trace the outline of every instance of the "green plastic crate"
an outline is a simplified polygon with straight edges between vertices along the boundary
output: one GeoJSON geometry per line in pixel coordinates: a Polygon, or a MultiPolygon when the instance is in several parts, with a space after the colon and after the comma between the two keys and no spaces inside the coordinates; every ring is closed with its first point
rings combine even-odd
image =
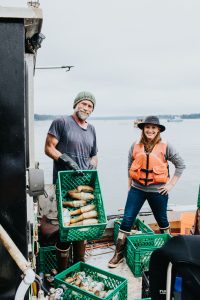
{"type": "Polygon", "coordinates": [[[199,186],[198,196],[197,203],[197,208],[200,208],[200,184],[199,186]]]}
{"type": "Polygon", "coordinates": [[[56,275],[54,279],[56,288],[60,286],[60,284],[64,284],[67,288],[62,296],[64,300],[80,300],[78,299],[85,300],[95,299],[97,300],[101,299],[101,298],[74,285],[68,283],[63,280],[67,276],[73,276],[73,274],[77,272],[84,271],[87,275],[92,277],[92,279],[96,281],[103,282],[106,290],[113,290],[104,300],[110,300],[114,299],[119,300],[127,300],[127,279],[103,270],[82,262],[78,262],[78,263],[74,265],[62,272],[56,275]]]}
{"type": "MultiPolygon", "coordinates": [[[[59,230],[60,238],[61,242],[84,240],[89,240],[96,239],[100,238],[103,234],[105,230],[107,222],[103,202],[100,185],[99,183],[98,174],[96,170],[83,170],[82,172],[84,176],[80,175],[75,171],[62,171],[58,173],[58,179],[56,189],[56,193],[58,209],[59,230]],[[80,185],[88,185],[94,188],[93,196],[94,194],[94,200],[88,202],[88,204],[95,204],[98,216],[98,223],[96,224],[85,225],[75,226],[66,226],[68,227],[63,226],[62,205],[62,201],[71,201],[73,200],[67,197],[68,191],[76,188],[80,185]]],[[[73,210],[78,208],[68,208],[69,210],[73,210]]]]}
{"type": "Polygon", "coordinates": [[[125,255],[126,257],[126,261],[128,265],[135,277],[139,277],[142,276],[143,271],[148,271],[149,267],[150,256],[155,249],[159,248],[165,244],[170,238],[171,236],[168,234],[148,234],[146,235],[143,234],[139,235],[133,235],[128,237],[127,240],[126,251],[125,255]]]}
{"type": "MultiPolygon", "coordinates": [[[[142,232],[142,234],[154,234],[154,232],[151,228],[138,218],[135,220],[135,224],[132,226],[134,227],[138,228],[136,229],[142,232]]],[[[116,243],[117,238],[120,227],[122,220],[123,219],[116,219],[114,222],[114,242],[116,243]]]]}
{"type": "Polygon", "coordinates": [[[57,269],[56,249],[56,247],[54,246],[49,246],[47,247],[40,247],[39,254],[39,271],[45,274],[46,274],[50,273],[52,269],[57,269]]]}

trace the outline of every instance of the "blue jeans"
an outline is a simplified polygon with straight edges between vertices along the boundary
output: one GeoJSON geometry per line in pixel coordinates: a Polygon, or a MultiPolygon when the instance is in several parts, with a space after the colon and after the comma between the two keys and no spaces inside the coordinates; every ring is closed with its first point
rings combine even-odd
{"type": "Polygon", "coordinates": [[[145,201],[147,200],[150,206],[154,216],[160,228],[164,229],[165,228],[169,227],[169,224],[167,216],[167,211],[168,195],[161,195],[160,193],[156,192],[145,192],[141,190],[131,187],[130,191],[129,191],[125,208],[123,220],[121,224],[120,229],[126,231],[126,232],[130,232],[133,225],[137,216],[145,201]]]}

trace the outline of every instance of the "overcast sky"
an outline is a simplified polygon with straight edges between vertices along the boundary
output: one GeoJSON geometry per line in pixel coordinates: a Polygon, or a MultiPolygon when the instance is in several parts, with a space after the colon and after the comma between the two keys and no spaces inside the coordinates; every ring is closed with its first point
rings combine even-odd
{"type": "MultiPolygon", "coordinates": [[[[42,32],[46,37],[37,56],[37,66],[54,66],[71,65],[75,66],[69,73],[62,70],[37,70],[35,77],[35,113],[50,114],[67,114],[72,112],[72,105],[73,99],[79,91],[86,90],[90,91],[96,96],[97,104],[93,116],[112,115],[141,115],[170,113],[174,114],[191,113],[200,113],[200,0],[170,0],[166,1],[156,0],[77,0],[40,0],[44,18],[42,32]]],[[[19,0],[0,0],[0,5],[26,6],[27,1],[19,0]]]]}

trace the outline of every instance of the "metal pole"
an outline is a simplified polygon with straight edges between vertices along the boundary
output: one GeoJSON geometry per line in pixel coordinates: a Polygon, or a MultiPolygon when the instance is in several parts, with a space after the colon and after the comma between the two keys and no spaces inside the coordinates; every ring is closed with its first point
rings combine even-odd
{"type": "Polygon", "coordinates": [[[171,261],[168,265],[167,272],[166,288],[166,300],[170,300],[171,298],[171,277],[172,269],[172,265],[171,261]]]}

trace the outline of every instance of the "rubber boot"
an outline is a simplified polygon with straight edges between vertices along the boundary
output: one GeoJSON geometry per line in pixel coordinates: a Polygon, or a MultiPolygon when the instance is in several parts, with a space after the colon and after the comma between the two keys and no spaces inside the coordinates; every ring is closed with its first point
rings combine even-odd
{"type": "Polygon", "coordinates": [[[56,256],[57,260],[58,272],[60,272],[68,268],[70,264],[70,251],[71,245],[72,244],[68,243],[57,242],[55,246],[56,248],[56,256]]]}
{"type": "Polygon", "coordinates": [[[73,264],[74,264],[80,261],[83,262],[85,262],[85,253],[86,245],[86,241],[77,241],[73,242],[73,264]]]}
{"type": "Polygon", "coordinates": [[[124,254],[123,254],[126,242],[126,237],[131,233],[120,230],[119,231],[119,232],[117,240],[115,253],[112,259],[109,261],[108,266],[108,267],[113,268],[117,267],[123,260],[124,256],[124,254]]]}
{"type": "Polygon", "coordinates": [[[166,228],[163,228],[165,229],[160,228],[160,233],[163,234],[171,234],[170,227],[166,228]]]}

